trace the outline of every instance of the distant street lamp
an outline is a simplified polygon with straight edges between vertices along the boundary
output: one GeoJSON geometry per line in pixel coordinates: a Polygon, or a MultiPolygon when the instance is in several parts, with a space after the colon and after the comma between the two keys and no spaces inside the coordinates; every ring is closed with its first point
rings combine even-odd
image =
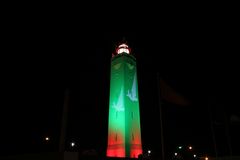
{"type": "Polygon", "coordinates": [[[70,147],[72,147],[76,146],[75,145],[74,141],[73,143],[72,141],[70,145],[72,146],[70,147]]]}
{"type": "Polygon", "coordinates": [[[49,137],[45,137],[45,140],[48,141],[51,139],[49,137]]]}
{"type": "Polygon", "coordinates": [[[152,153],[151,152],[151,150],[148,150],[148,154],[152,153]]]}

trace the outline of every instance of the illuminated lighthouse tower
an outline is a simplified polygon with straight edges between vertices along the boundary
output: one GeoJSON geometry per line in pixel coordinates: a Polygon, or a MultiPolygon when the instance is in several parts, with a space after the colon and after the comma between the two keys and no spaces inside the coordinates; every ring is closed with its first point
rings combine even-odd
{"type": "Polygon", "coordinates": [[[109,113],[108,139],[107,153],[107,157],[126,157],[137,158],[139,154],[142,154],[141,134],[140,123],[139,102],[138,93],[137,72],[136,65],[136,61],[135,57],[131,55],[130,48],[126,44],[122,44],[118,46],[111,60],[111,73],[110,90],[109,113]]]}

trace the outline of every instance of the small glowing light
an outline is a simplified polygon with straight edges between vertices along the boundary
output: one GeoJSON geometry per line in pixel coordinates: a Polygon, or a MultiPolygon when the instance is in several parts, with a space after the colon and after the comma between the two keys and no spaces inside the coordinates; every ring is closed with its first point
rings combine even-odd
{"type": "Polygon", "coordinates": [[[129,45],[123,44],[122,44],[118,46],[117,52],[118,54],[125,53],[129,54],[130,52],[128,46],[129,45]]]}
{"type": "Polygon", "coordinates": [[[189,149],[192,150],[192,146],[189,146],[189,149]]]}
{"type": "Polygon", "coordinates": [[[151,152],[151,150],[148,150],[148,154],[152,153],[151,152]]]}
{"type": "Polygon", "coordinates": [[[182,149],[182,146],[177,147],[180,149],[182,149]]]}
{"type": "Polygon", "coordinates": [[[205,160],[208,160],[208,157],[205,157],[205,160]]]}
{"type": "Polygon", "coordinates": [[[196,154],[192,155],[195,157],[196,157],[196,154]]]}
{"type": "Polygon", "coordinates": [[[175,156],[177,156],[177,153],[174,153],[175,156]]]}
{"type": "Polygon", "coordinates": [[[73,142],[71,142],[71,147],[74,147],[75,145],[75,143],[73,142]]]}
{"type": "Polygon", "coordinates": [[[129,50],[126,48],[121,48],[118,50],[118,54],[124,53],[128,53],[129,55],[129,50]]]}
{"type": "Polygon", "coordinates": [[[49,137],[45,137],[45,140],[48,141],[51,139],[49,137]]]}

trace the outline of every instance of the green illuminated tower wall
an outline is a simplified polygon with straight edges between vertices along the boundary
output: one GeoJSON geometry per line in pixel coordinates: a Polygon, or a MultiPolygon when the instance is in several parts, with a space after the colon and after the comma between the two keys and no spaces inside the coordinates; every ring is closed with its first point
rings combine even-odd
{"type": "Polygon", "coordinates": [[[127,53],[123,52],[114,56],[111,61],[111,71],[110,90],[109,113],[108,145],[107,150],[107,157],[126,157],[137,158],[139,154],[142,154],[141,134],[140,129],[140,119],[139,106],[138,87],[137,78],[136,61],[135,57],[127,53]]]}

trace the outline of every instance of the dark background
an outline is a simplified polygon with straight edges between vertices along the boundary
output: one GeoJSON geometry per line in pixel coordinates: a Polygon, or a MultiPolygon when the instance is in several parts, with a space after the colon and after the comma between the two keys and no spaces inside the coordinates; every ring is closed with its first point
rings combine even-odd
{"type": "Polygon", "coordinates": [[[209,115],[210,109],[216,132],[216,141],[219,155],[229,155],[228,142],[225,132],[227,126],[231,140],[232,154],[237,155],[239,151],[239,114],[238,110],[239,106],[238,62],[236,46],[236,23],[227,17],[222,16],[216,17],[212,16],[195,20],[191,16],[186,19],[174,16],[156,19],[154,24],[145,22],[148,27],[136,27],[124,25],[119,28],[119,21],[109,25],[110,31],[100,31],[97,25],[102,23],[97,21],[88,28],[85,21],[75,22],[73,18],[56,18],[53,14],[47,18],[29,17],[38,19],[33,21],[16,16],[16,20],[9,26],[5,40],[6,48],[2,58],[2,89],[1,104],[2,110],[0,150],[2,155],[46,151],[57,151],[59,138],[62,111],[65,90],[69,87],[70,93],[66,149],[71,150],[69,143],[74,140],[76,144],[75,150],[81,150],[95,149],[101,154],[105,154],[107,141],[109,84],[111,55],[117,45],[124,37],[131,48],[137,59],[141,119],[143,151],[151,149],[154,155],[159,155],[161,150],[160,131],[160,124],[157,81],[157,73],[178,93],[185,97],[191,103],[187,106],[182,106],[163,99],[162,103],[163,111],[163,129],[166,154],[170,156],[178,145],[191,145],[196,148],[196,153],[215,155],[209,115]],[[46,143],[43,138],[49,135],[50,141],[46,143]],[[229,125],[224,126],[224,121],[229,125]]]}

